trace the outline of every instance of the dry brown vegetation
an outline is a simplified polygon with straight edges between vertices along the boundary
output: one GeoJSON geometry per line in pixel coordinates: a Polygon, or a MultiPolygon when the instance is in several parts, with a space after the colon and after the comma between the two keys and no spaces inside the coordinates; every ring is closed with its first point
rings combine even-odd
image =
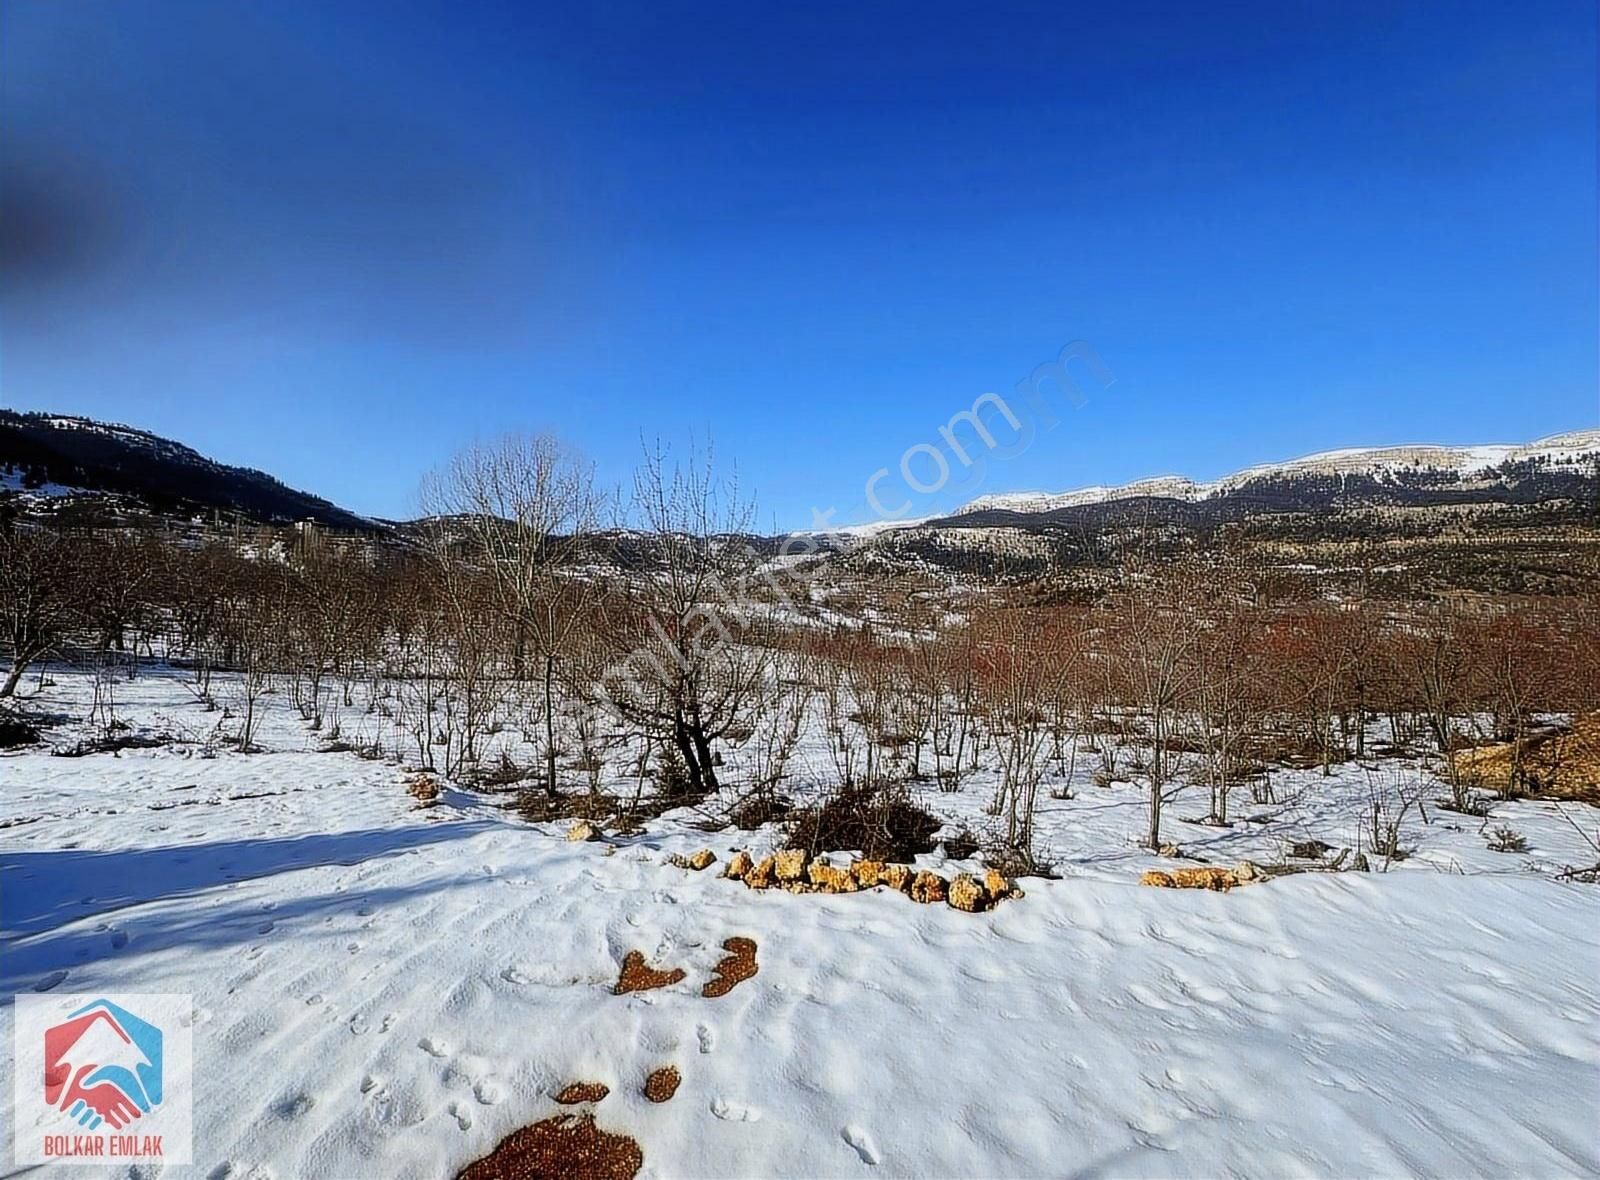
{"type": "Polygon", "coordinates": [[[756,975],[758,971],[756,957],[757,945],[752,939],[735,936],[724,941],[723,947],[728,953],[714,968],[715,979],[707,982],[702,989],[702,995],[709,998],[717,998],[725,995],[740,983],[756,975]]]}
{"type": "Polygon", "coordinates": [[[1503,742],[1457,751],[1452,757],[1461,780],[1509,796],[1519,794],[1600,805],[1600,713],[1590,713],[1575,719],[1570,727],[1560,726],[1527,737],[1518,742],[1503,742]]]}
{"type": "Polygon", "coordinates": [[[613,989],[613,994],[618,994],[662,988],[680,981],[685,977],[685,971],[681,968],[658,970],[648,967],[645,957],[640,951],[631,951],[626,954],[618,980],[613,989]]]}
{"type": "Polygon", "coordinates": [[[1049,872],[1035,854],[1034,821],[1045,779],[1071,781],[1080,766],[1101,786],[1137,779],[1148,798],[1147,846],[1161,848],[1172,794],[1195,785],[1207,795],[1205,823],[1233,824],[1240,791],[1258,792],[1275,760],[1324,768],[1381,752],[1426,758],[1447,781],[1451,808],[1471,812],[1476,789],[1593,799],[1591,720],[1567,738],[1549,736],[1549,717],[1600,710],[1600,576],[1584,592],[1540,597],[1461,595],[1428,588],[1380,597],[1363,576],[1329,599],[1315,582],[1224,546],[1179,546],[1136,533],[1107,546],[1095,578],[1042,569],[1014,578],[1002,568],[960,585],[904,572],[860,577],[841,559],[808,583],[776,581],[748,539],[750,503],[700,459],[679,465],[648,452],[628,502],[634,531],[605,530],[589,472],[559,447],[538,438],[469,452],[433,486],[442,514],[418,525],[408,546],[321,533],[184,538],[0,521],[0,698],[16,693],[28,670],[55,656],[96,670],[95,719],[114,729],[118,678],[158,655],[184,670],[197,701],[219,712],[216,740],[253,750],[262,695],[281,693],[329,747],[389,758],[483,791],[507,791],[528,819],[580,818],[630,831],[667,808],[699,807],[711,822],[779,823],[804,864],[831,850],[902,862],[931,849],[939,821],[917,802],[918,790],[960,791],[979,768],[993,775],[982,853],[1012,875],[1049,872]],[[794,766],[802,733],[812,740],[802,774],[794,766]],[[1376,719],[1390,747],[1368,750],[1376,719]]]}
{"type": "Polygon", "coordinates": [[[642,1093],[652,1103],[662,1103],[670,1100],[675,1094],[681,1082],[679,1071],[674,1066],[664,1066],[653,1071],[648,1075],[642,1093]]]}
{"type": "Polygon", "coordinates": [[[514,1132],[495,1147],[494,1151],[463,1169],[456,1180],[631,1180],[643,1166],[643,1152],[632,1138],[599,1130],[591,1113],[576,1115],[559,1115],[514,1132]]]}

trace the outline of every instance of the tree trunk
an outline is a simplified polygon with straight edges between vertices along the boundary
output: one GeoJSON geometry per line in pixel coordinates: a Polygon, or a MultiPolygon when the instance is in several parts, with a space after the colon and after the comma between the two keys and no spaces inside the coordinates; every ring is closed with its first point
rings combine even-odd
{"type": "Polygon", "coordinates": [[[13,659],[11,667],[3,685],[0,685],[0,699],[13,697],[26,668],[26,661],[19,656],[13,659]]]}
{"type": "Polygon", "coordinates": [[[691,732],[699,759],[702,789],[709,791],[716,791],[719,785],[715,772],[710,744],[702,729],[697,726],[691,732]]]}
{"type": "Polygon", "coordinates": [[[694,742],[691,738],[689,728],[680,717],[674,722],[673,740],[684,762],[691,788],[696,791],[702,790],[704,781],[700,762],[694,742]]]}
{"type": "Polygon", "coordinates": [[[544,674],[543,678],[546,750],[546,789],[549,796],[554,797],[557,793],[556,754],[554,743],[553,704],[553,655],[547,653],[544,662],[544,674]]]}

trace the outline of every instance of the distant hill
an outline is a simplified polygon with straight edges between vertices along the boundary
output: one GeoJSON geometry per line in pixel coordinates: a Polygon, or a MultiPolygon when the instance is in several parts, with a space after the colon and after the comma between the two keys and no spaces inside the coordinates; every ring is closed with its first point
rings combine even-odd
{"type": "Polygon", "coordinates": [[[259,524],[282,524],[309,519],[329,528],[367,532],[382,530],[383,524],[342,509],[325,499],[290,488],[262,471],[220,464],[179,443],[134,428],[78,417],[0,409],[0,502],[10,501],[33,513],[54,515],[95,510],[120,519],[145,515],[165,518],[242,520],[259,524]]]}
{"type": "Polygon", "coordinates": [[[1357,506],[1416,506],[1470,503],[1531,503],[1568,496],[1596,477],[1600,462],[1600,429],[1562,434],[1523,445],[1442,446],[1430,445],[1351,449],[1326,452],[1284,462],[1256,465],[1209,483],[1198,483],[1181,476],[1161,476],[1118,487],[1094,487],[1059,493],[1006,493],[980,497],[946,518],[955,521],[1001,513],[1009,524],[1019,516],[1036,516],[1133,500],[1162,500],[1211,507],[1210,515],[1238,516],[1241,509],[1314,510],[1357,506]]]}
{"type": "Polygon", "coordinates": [[[1569,592],[1589,574],[1600,539],[1600,430],[1559,435],[1530,444],[1463,447],[1417,446],[1338,451],[1249,468],[1207,484],[1168,475],[1117,487],[1095,487],[1057,493],[1002,493],[981,497],[948,516],[853,526],[810,536],[824,548],[844,550],[848,560],[870,570],[1031,576],[1051,571],[1109,569],[1128,545],[1153,553],[1222,546],[1253,550],[1282,566],[1350,575],[1364,567],[1368,584],[1456,586],[1534,593],[1569,592]]]}

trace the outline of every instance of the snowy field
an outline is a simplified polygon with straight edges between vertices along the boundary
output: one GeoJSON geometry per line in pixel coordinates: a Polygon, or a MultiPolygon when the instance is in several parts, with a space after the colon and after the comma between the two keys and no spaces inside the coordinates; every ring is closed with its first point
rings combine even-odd
{"type": "MultiPolygon", "coordinates": [[[[1595,858],[1569,819],[1595,835],[1600,810],[1523,802],[1496,805],[1494,817],[1527,837],[1526,853],[1489,852],[1479,820],[1432,811],[1402,833],[1416,853],[1387,872],[1301,874],[1220,894],[1139,887],[1140,870],[1175,865],[1133,846],[1145,823],[1141,788],[1090,786],[1083,761],[1072,798],[1041,801],[1040,844],[1062,878],[1024,880],[1026,896],[977,916],[879,891],[842,897],[761,892],[664,863],[669,853],[771,847],[772,832],[695,831],[696,813],[667,813],[638,838],[569,844],[563,824],[525,824],[493,797],[447,789],[437,807],[417,808],[401,765],[328,752],[277,694],[267,697],[259,753],[214,752],[194,741],[69,759],[39,748],[0,757],[0,979],[10,1075],[10,994],[45,989],[193,994],[196,1166],[162,1173],[213,1178],[450,1177],[515,1129],[559,1112],[552,1096],[570,1081],[603,1081],[612,1092],[594,1108],[599,1127],[637,1140],[647,1176],[1592,1176],[1600,1167],[1600,888],[1554,879],[1553,872],[1595,858]],[[755,940],[760,973],[719,999],[700,995],[727,937],[755,940]],[[687,976],[662,990],[612,995],[622,959],[632,949],[687,976]],[[658,1106],[639,1094],[646,1074],[668,1064],[683,1075],[676,1097],[658,1106]]],[[[1278,862],[1296,839],[1353,845],[1375,776],[1417,779],[1410,763],[1274,774],[1276,804],[1235,798],[1237,813],[1266,819],[1221,831],[1183,823],[1207,804],[1196,788],[1169,805],[1168,837],[1217,863],[1278,862]]],[[[121,715],[141,730],[201,736],[216,722],[171,675],[150,672],[118,689],[121,715]]],[[[48,734],[58,748],[86,734],[89,679],[57,671],[31,704],[72,719],[48,734]]],[[[980,775],[959,794],[926,793],[925,806],[979,829],[990,790],[980,775]]],[[[934,853],[922,862],[943,872],[969,866],[934,853]]]]}

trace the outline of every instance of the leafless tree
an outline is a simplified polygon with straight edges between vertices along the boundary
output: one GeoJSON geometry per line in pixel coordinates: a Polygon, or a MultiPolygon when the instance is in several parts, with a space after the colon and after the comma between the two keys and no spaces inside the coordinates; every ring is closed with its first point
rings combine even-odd
{"type": "Polygon", "coordinates": [[[464,451],[426,484],[422,501],[433,519],[435,543],[444,559],[465,561],[483,570],[494,601],[510,626],[513,675],[522,680],[530,654],[536,662],[542,693],[538,711],[542,722],[546,789],[553,796],[557,790],[557,688],[576,632],[607,583],[582,561],[590,553],[605,501],[595,484],[592,466],[549,434],[509,436],[493,444],[479,444],[464,451]]]}
{"type": "Polygon", "coordinates": [[[1160,826],[1171,761],[1170,745],[1176,723],[1192,689],[1195,665],[1193,653],[1198,641],[1194,620],[1192,595],[1200,580],[1194,571],[1179,567],[1146,566],[1136,567],[1126,586],[1110,598],[1108,623],[1113,643],[1112,675],[1119,681],[1120,696],[1135,707],[1150,725],[1151,752],[1149,766],[1149,822],[1145,844],[1152,849],[1160,847],[1160,826]]]}
{"type": "Polygon", "coordinates": [[[770,651],[755,640],[753,583],[761,560],[747,540],[754,517],[754,503],[742,498],[736,481],[717,477],[709,454],[691,454],[686,462],[672,462],[660,446],[646,449],[634,480],[631,513],[644,538],[643,568],[622,594],[612,596],[604,605],[610,658],[596,677],[598,688],[621,717],[677,750],[692,790],[700,792],[718,789],[716,742],[750,731],[749,718],[765,702],[770,651]]]}
{"type": "Polygon", "coordinates": [[[0,699],[12,697],[28,667],[51,653],[78,617],[79,598],[77,578],[81,549],[70,536],[53,530],[0,521],[0,636],[9,655],[10,668],[0,685],[0,699]]]}

